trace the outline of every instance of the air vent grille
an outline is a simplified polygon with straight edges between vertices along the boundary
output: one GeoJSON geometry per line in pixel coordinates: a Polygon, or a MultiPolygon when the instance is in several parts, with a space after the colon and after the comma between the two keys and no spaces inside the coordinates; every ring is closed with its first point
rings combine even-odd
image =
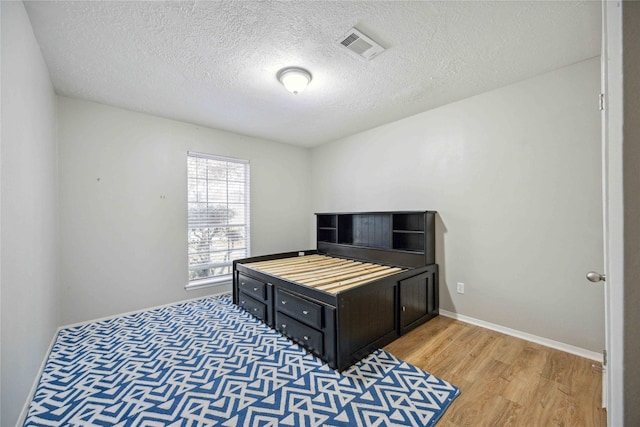
{"type": "Polygon", "coordinates": [[[355,34],[355,33],[351,33],[340,43],[344,46],[347,47],[355,41],[359,39],[358,35],[355,34]]]}
{"type": "Polygon", "coordinates": [[[347,34],[338,40],[339,44],[354,54],[362,58],[369,60],[376,56],[384,50],[383,47],[355,28],[352,28],[347,34]]]}

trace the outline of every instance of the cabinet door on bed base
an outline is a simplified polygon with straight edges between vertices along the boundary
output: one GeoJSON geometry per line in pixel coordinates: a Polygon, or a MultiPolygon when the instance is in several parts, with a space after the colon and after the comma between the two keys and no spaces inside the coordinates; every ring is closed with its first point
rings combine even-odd
{"type": "Polygon", "coordinates": [[[340,296],[337,316],[338,370],[342,371],[358,361],[376,349],[389,343],[398,337],[397,326],[397,282],[393,279],[387,279],[372,285],[362,286],[340,296]]]}
{"type": "Polygon", "coordinates": [[[420,325],[430,319],[438,315],[439,308],[438,299],[438,276],[437,265],[433,265],[429,270],[415,276],[399,281],[400,303],[400,321],[399,323],[401,335],[420,325]]]}

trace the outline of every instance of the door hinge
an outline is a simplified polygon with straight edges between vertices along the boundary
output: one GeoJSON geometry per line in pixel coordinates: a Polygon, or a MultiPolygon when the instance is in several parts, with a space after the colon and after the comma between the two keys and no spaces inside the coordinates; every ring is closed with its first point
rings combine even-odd
{"type": "Polygon", "coordinates": [[[603,111],[605,107],[604,106],[605,101],[604,98],[604,93],[600,93],[599,96],[599,110],[602,111],[603,111]]]}
{"type": "Polygon", "coordinates": [[[591,365],[592,369],[593,370],[597,372],[603,373],[606,371],[607,359],[607,352],[605,348],[602,353],[603,355],[602,365],[593,364],[591,365]]]}

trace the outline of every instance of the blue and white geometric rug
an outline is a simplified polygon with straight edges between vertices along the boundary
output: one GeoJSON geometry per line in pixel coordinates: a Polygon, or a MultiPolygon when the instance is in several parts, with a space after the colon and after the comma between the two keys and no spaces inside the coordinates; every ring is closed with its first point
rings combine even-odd
{"type": "Polygon", "coordinates": [[[231,303],[230,296],[221,296],[169,306],[61,330],[53,347],[28,412],[25,426],[351,426],[432,426],[460,392],[458,388],[381,350],[375,352],[340,375],[297,345],[231,303]]]}

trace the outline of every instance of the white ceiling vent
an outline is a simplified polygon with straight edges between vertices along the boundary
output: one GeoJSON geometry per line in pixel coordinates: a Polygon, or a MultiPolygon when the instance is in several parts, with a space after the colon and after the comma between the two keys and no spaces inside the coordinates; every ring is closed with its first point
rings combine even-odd
{"type": "Polygon", "coordinates": [[[385,50],[384,48],[367,36],[355,28],[352,28],[347,34],[338,40],[339,44],[348,50],[362,58],[369,60],[385,50]]]}

